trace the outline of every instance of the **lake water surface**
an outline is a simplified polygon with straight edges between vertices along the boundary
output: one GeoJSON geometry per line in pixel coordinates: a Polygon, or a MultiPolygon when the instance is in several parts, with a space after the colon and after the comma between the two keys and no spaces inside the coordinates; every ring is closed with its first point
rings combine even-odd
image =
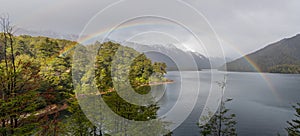
{"type": "MultiPolygon", "coordinates": [[[[287,127],[286,121],[293,119],[295,111],[293,110],[292,105],[300,101],[300,75],[275,74],[263,73],[265,74],[258,73],[236,72],[227,72],[227,86],[225,92],[225,97],[234,99],[232,101],[227,103],[226,107],[230,109],[230,113],[236,114],[236,119],[237,123],[236,127],[238,135],[247,136],[272,136],[277,134],[286,135],[284,128],[287,127]]],[[[222,81],[224,76],[225,72],[204,70],[199,72],[195,71],[177,72],[173,71],[167,73],[167,78],[174,80],[174,83],[166,85],[166,91],[163,97],[159,101],[160,109],[157,115],[163,115],[172,109],[178,100],[179,101],[187,104],[191,104],[191,101],[188,96],[183,99],[179,99],[179,95],[183,95],[181,91],[190,91],[188,90],[181,89],[183,80],[192,90],[197,89],[200,81],[199,95],[193,110],[185,121],[177,128],[173,131],[173,135],[178,136],[195,136],[200,135],[199,129],[197,125],[200,115],[207,100],[210,91],[221,91],[215,88],[211,89],[212,86],[217,86],[216,81],[222,81]],[[196,79],[200,76],[200,80],[196,79]]],[[[176,115],[184,114],[185,107],[183,106],[176,115]]]]}

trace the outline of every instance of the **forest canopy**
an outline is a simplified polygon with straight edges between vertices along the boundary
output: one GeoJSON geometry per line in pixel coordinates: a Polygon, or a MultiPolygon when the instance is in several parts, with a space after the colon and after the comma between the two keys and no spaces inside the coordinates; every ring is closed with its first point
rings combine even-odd
{"type": "MultiPolygon", "coordinates": [[[[0,98],[1,96],[0,117],[1,122],[0,129],[0,135],[18,135],[23,134],[30,135],[34,134],[41,135],[54,135],[59,134],[70,135],[95,134],[102,135],[104,132],[92,124],[85,116],[81,110],[75,97],[72,79],[72,61],[75,47],[80,45],[76,42],[60,39],[56,39],[45,37],[34,37],[26,35],[14,36],[9,32],[0,33],[0,98]],[[81,126],[85,123],[85,127],[81,126]]],[[[128,72],[130,83],[139,94],[148,93],[150,88],[146,87],[153,82],[162,82],[168,80],[163,77],[166,73],[166,64],[158,62],[153,62],[143,54],[138,52],[131,48],[123,46],[117,43],[110,42],[102,43],[98,42],[90,46],[100,47],[96,58],[95,77],[99,91],[107,91],[113,89],[112,70],[112,62],[117,51],[122,48],[123,61],[124,62],[116,63],[116,67],[124,67],[128,65],[125,59],[135,57],[130,65],[128,72]]],[[[152,119],[156,117],[157,105],[152,105],[149,107],[129,105],[112,91],[109,95],[102,96],[111,106],[117,103],[124,103],[114,111],[121,115],[126,114],[130,119],[143,120],[148,120],[149,115],[152,119]],[[146,112],[142,113],[136,113],[141,110],[146,112]]]]}

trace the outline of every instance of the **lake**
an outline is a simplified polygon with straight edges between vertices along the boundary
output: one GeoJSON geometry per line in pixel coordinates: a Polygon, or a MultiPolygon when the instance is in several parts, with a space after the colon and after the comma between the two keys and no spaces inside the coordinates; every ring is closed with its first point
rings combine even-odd
{"type": "MultiPolygon", "coordinates": [[[[247,136],[267,136],[271,136],[279,134],[286,135],[284,128],[287,127],[286,121],[293,119],[295,111],[293,110],[292,105],[300,101],[300,75],[277,74],[263,73],[235,72],[227,72],[227,85],[225,91],[225,98],[230,98],[234,99],[226,104],[226,107],[230,109],[230,113],[236,114],[236,118],[237,123],[236,127],[238,135],[247,136]]],[[[193,105],[192,100],[193,95],[180,98],[181,95],[186,95],[191,94],[200,86],[198,95],[195,97],[199,98],[195,102],[195,106],[192,106],[192,112],[185,116],[189,116],[173,131],[173,136],[196,136],[200,135],[198,126],[196,125],[207,100],[209,93],[213,93],[219,91],[216,81],[222,81],[225,74],[225,72],[221,72],[214,70],[206,70],[202,71],[190,71],[180,72],[172,71],[167,73],[167,78],[176,81],[171,84],[167,84],[165,93],[158,102],[160,107],[158,114],[159,116],[167,114],[178,102],[188,105],[193,105]],[[191,89],[185,89],[184,85],[191,89]]],[[[174,114],[173,120],[186,114],[184,111],[189,109],[183,106],[174,114]]]]}

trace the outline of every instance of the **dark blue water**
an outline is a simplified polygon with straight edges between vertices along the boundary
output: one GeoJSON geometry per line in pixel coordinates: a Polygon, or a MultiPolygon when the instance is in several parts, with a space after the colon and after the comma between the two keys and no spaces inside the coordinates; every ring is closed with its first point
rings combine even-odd
{"type": "MultiPolygon", "coordinates": [[[[225,92],[225,98],[233,98],[233,101],[226,104],[226,107],[230,109],[230,113],[236,114],[236,119],[237,123],[236,127],[238,135],[247,136],[272,136],[277,134],[286,135],[284,128],[287,127],[286,121],[290,120],[294,118],[294,112],[292,105],[300,101],[300,75],[274,74],[269,74],[234,72],[229,72],[227,75],[227,86],[225,92]]],[[[211,86],[216,86],[215,81],[222,81],[225,72],[220,72],[214,71],[213,74],[209,71],[203,71],[199,72],[169,72],[167,77],[175,81],[173,84],[168,84],[166,92],[162,99],[159,102],[161,107],[159,114],[167,113],[176,103],[178,101],[189,103],[190,100],[187,98],[178,100],[181,91],[187,91],[180,89],[183,80],[188,81],[188,86],[191,88],[197,88],[197,83],[200,82],[200,90],[196,104],[193,108],[193,110],[185,121],[173,131],[173,135],[178,136],[195,136],[200,135],[200,130],[197,125],[201,113],[205,104],[210,91],[217,91],[217,89],[210,90],[211,86]],[[201,80],[196,80],[198,75],[201,80]]],[[[185,110],[184,106],[181,110],[185,110]]],[[[178,113],[179,116],[182,113],[178,113]]]]}

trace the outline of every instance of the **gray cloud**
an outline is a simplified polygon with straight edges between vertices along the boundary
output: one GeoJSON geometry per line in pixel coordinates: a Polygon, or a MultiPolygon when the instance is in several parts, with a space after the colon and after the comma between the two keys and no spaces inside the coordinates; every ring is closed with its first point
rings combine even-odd
{"type": "MultiPolygon", "coordinates": [[[[208,20],[220,38],[224,49],[227,56],[232,57],[237,57],[241,54],[248,53],[263,47],[269,43],[274,42],[283,38],[292,36],[300,32],[300,7],[299,9],[300,1],[296,0],[254,0],[250,1],[230,0],[185,0],[202,13],[208,20]]],[[[12,19],[17,26],[27,29],[38,30],[49,30],[57,32],[79,34],[91,17],[114,1],[108,0],[53,0],[49,1],[31,0],[23,1],[25,0],[0,0],[0,13],[3,12],[9,13],[12,19]]],[[[130,0],[117,8],[108,12],[105,20],[100,18],[97,22],[104,26],[110,26],[117,22],[121,17],[125,18],[131,15],[147,14],[161,14],[175,19],[185,24],[190,28],[202,39],[207,40],[206,44],[207,48],[216,48],[208,45],[217,44],[214,40],[209,38],[214,36],[212,32],[205,26],[205,22],[195,19],[196,15],[188,8],[173,1],[161,1],[157,0],[147,1],[143,1],[138,5],[134,0],[130,0]],[[144,6],[149,4],[149,8],[144,6]]],[[[186,35],[182,35],[186,40],[191,38],[186,35]]]]}
{"type": "MultiPolygon", "coordinates": [[[[218,0],[203,1],[193,0],[188,2],[191,3],[200,11],[206,16],[215,29],[218,34],[222,40],[225,47],[226,48],[230,49],[232,46],[237,49],[242,53],[248,53],[263,47],[268,44],[276,41],[286,37],[290,37],[300,32],[300,25],[299,27],[300,19],[299,17],[300,13],[300,8],[299,10],[300,1],[294,0],[289,0],[285,1],[279,0],[254,0],[248,1],[228,0],[224,1],[218,0]]],[[[227,53],[236,56],[233,52],[227,51],[227,53]]]]}

